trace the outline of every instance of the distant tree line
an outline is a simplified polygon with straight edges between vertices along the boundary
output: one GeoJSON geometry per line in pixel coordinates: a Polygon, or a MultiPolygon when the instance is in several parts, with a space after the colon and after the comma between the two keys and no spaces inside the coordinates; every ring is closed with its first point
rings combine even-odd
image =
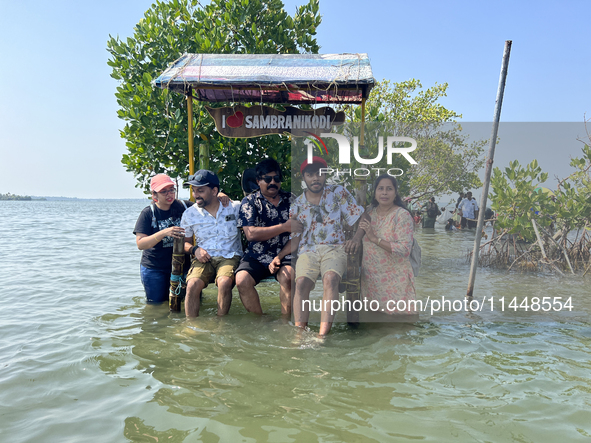
{"type": "Polygon", "coordinates": [[[14,194],[8,193],[4,194],[0,194],[0,200],[31,200],[33,199],[29,196],[22,196],[14,194]]]}

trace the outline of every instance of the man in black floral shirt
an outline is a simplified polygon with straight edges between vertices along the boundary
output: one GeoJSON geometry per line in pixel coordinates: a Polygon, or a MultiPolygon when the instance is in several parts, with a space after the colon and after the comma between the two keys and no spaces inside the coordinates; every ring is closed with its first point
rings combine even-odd
{"type": "Polygon", "coordinates": [[[246,309],[250,312],[262,314],[262,310],[258,293],[254,287],[264,278],[274,275],[280,284],[280,297],[282,314],[287,318],[291,318],[291,290],[293,274],[291,263],[291,243],[289,238],[292,231],[301,232],[302,228],[301,223],[289,218],[290,203],[293,197],[292,193],[281,190],[282,176],[279,164],[273,159],[268,158],[256,165],[257,182],[260,189],[242,200],[239,215],[238,226],[242,227],[248,242],[248,247],[236,271],[236,284],[242,301],[246,309]]]}

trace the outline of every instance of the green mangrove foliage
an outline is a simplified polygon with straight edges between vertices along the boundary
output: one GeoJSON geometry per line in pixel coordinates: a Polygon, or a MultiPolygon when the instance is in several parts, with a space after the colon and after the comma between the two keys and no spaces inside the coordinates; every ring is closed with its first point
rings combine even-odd
{"type": "Polygon", "coordinates": [[[582,149],[583,157],[572,159],[570,165],[575,169],[570,175],[559,181],[556,189],[552,190],[542,187],[548,178],[548,173],[543,172],[536,159],[524,167],[515,160],[503,171],[495,167],[491,180],[491,190],[489,197],[492,202],[492,209],[498,213],[495,227],[500,234],[497,238],[488,242],[488,255],[484,258],[493,264],[495,262],[490,253],[502,258],[497,264],[506,265],[521,261],[528,268],[537,269],[539,263],[547,263],[555,267],[559,264],[570,269],[585,266],[588,270],[591,222],[591,148],[586,144],[582,149]],[[527,248],[518,245],[515,239],[521,239],[530,244],[527,248]],[[513,242],[512,249],[502,242],[513,242]],[[511,251],[506,253],[499,251],[511,251]]]}
{"type": "MultiPolygon", "coordinates": [[[[483,156],[486,140],[475,142],[467,142],[467,136],[461,133],[463,127],[454,120],[462,116],[437,102],[447,95],[447,83],[437,84],[424,90],[420,81],[413,79],[393,84],[388,80],[383,80],[374,86],[366,103],[365,147],[360,147],[360,155],[364,158],[375,158],[378,143],[377,136],[395,135],[411,137],[417,141],[417,149],[410,154],[417,164],[412,164],[401,155],[393,156],[392,165],[387,165],[385,157],[378,167],[398,168],[405,172],[398,178],[403,195],[419,198],[429,195],[447,194],[481,186],[478,171],[483,165],[484,160],[483,156]]],[[[346,111],[349,122],[361,122],[361,107],[348,107],[346,111]]],[[[359,136],[360,125],[347,127],[353,134],[359,136]]],[[[365,167],[356,162],[350,168],[365,167]]]]}
{"type": "MultiPolygon", "coordinates": [[[[204,6],[197,0],[173,0],[168,2],[156,1],[135,27],[133,36],[124,40],[110,36],[106,47],[111,56],[107,64],[112,67],[111,76],[119,82],[115,95],[119,106],[118,115],[126,123],[120,135],[126,142],[128,152],[122,156],[122,164],[137,178],[137,186],[148,190],[150,177],[156,173],[167,173],[174,179],[185,179],[189,172],[187,121],[187,109],[183,95],[152,87],[151,82],[183,53],[230,53],[235,54],[260,53],[318,53],[319,47],[314,36],[321,21],[318,0],[311,0],[306,4],[297,8],[293,17],[286,13],[281,0],[214,0],[204,6]]],[[[218,135],[213,121],[200,102],[195,102],[194,111],[195,145],[197,154],[199,143],[208,144],[210,168],[220,175],[222,189],[233,198],[241,196],[240,178],[242,171],[267,156],[274,158],[281,164],[288,166],[291,160],[290,141],[284,136],[269,136],[252,139],[229,139],[218,135]]],[[[288,187],[290,174],[286,169],[286,178],[288,187]]]]}

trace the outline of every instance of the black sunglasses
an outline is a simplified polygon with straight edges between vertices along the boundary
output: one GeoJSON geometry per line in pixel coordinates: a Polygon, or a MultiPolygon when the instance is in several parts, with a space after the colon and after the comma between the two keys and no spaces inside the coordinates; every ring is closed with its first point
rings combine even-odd
{"type": "Polygon", "coordinates": [[[270,184],[273,179],[276,183],[281,183],[282,181],[282,179],[280,175],[275,175],[273,176],[263,176],[260,178],[266,182],[264,183],[270,184]]]}

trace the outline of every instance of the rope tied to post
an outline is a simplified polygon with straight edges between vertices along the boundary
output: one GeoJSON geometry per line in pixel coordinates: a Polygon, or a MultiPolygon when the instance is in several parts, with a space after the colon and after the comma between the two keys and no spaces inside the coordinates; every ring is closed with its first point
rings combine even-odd
{"type": "Polygon", "coordinates": [[[171,279],[170,277],[171,282],[178,282],[178,283],[172,292],[175,296],[180,296],[182,289],[182,285],[186,282],[183,275],[177,275],[171,274],[171,279]]]}

